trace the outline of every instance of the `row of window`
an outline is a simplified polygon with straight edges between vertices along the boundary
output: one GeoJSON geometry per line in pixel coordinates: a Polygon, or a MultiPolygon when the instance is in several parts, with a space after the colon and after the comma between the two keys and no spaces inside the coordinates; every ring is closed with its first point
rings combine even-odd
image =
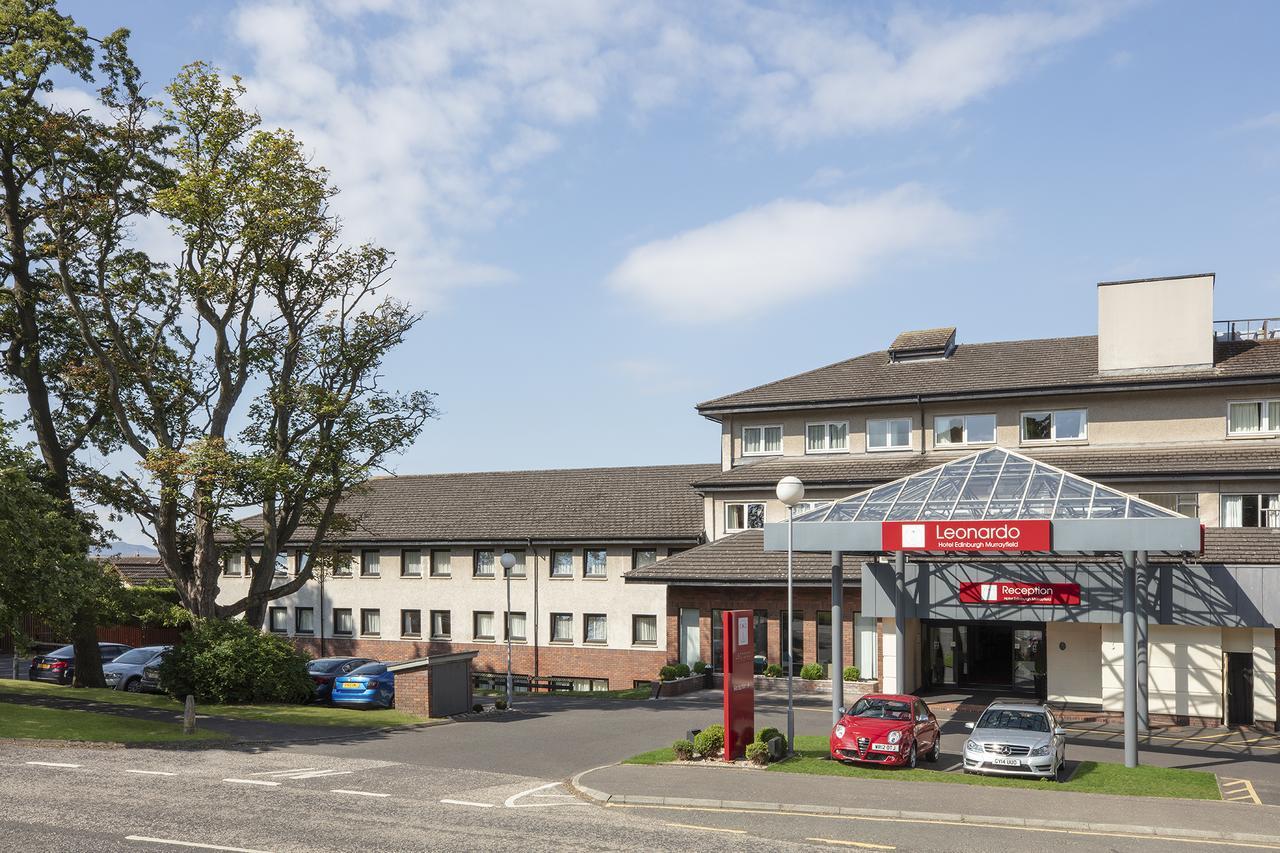
{"type": "MultiPolygon", "coordinates": [[[[643,646],[656,646],[658,622],[656,614],[634,614],[631,621],[632,644],[643,646]]],[[[552,643],[573,643],[575,639],[575,614],[554,611],[550,616],[548,640],[552,643]]],[[[581,642],[593,644],[608,643],[608,620],[605,614],[583,613],[581,642]]],[[[496,611],[472,611],[472,639],[476,641],[492,641],[496,639],[496,611]]],[[[517,642],[528,642],[528,621],[526,611],[507,611],[502,639],[517,642]]],[[[452,610],[429,610],[429,638],[433,640],[453,640],[452,610]]],[[[423,637],[422,609],[401,609],[400,614],[400,637],[416,639],[423,637]]],[[[360,608],[359,613],[359,635],[363,637],[382,637],[381,610],[376,608],[360,608]]],[[[351,608],[333,608],[332,636],[337,637],[355,636],[355,611],[351,608]]],[[[293,626],[294,633],[308,635],[316,633],[314,608],[298,606],[294,609],[293,626]]],[[[268,626],[273,633],[289,633],[289,608],[284,606],[269,607],[268,626]]]]}
{"type": "MultiPolygon", "coordinates": [[[[1087,411],[1083,409],[1023,412],[1020,418],[1022,443],[1038,443],[1087,439],[1087,411]]],[[[934,417],[934,446],[977,446],[994,444],[996,440],[996,414],[963,414],[934,417]]],[[[866,421],[865,446],[866,451],[886,451],[912,448],[913,418],[873,418],[866,421]]],[[[849,421],[844,421],[808,422],[805,427],[805,451],[810,454],[848,452],[849,421]]],[[[782,455],[783,426],[779,425],[743,426],[741,434],[743,456],[782,455]]],[[[1278,409],[1277,428],[1280,429],[1280,409],[1278,409]]]]}
{"type": "MultiPolygon", "coordinates": [[[[572,549],[552,549],[549,554],[548,573],[551,578],[562,579],[575,577],[579,572],[583,578],[603,579],[607,577],[607,549],[601,548],[584,549],[580,563],[572,549]]],[[[452,576],[452,552],[448,550],[402,550],[400,564],[400,577],[422,577],[425,571],[429,577],[444,578],[452,576]]],[[[473,550],[472,577],[495,578],[499,552],[492,549],[473,550]]],[[[382,550],[372,549],[359,552],[359,575],[366,578],[381,577],[382,550]]],[[[332,577],[352,577],[355,554],[351,551],[342,550],[335,553],[332,577]]],[[[655,564],[658,558],[656,548],[639,548],[632,551],[632,565],[637,568],[655,564]]],[[[224,576],[241,576],[246,572],[243,554],[228,554],[224,561],[224,576]]],[[[511,550],[516,561],[509,573],[511,577],[526,578],[526,556],[524,550],[511,550]]],[[[277,555],[275,575],[288,576],[290,568],[290,558],[288,552],[277,555]]],[[[293,571],[297,573],[305,569],[307,554],[298,550],[292,557],[293,571]]],[[[255,560],[260,552],[253,552],[255,560]]]]}

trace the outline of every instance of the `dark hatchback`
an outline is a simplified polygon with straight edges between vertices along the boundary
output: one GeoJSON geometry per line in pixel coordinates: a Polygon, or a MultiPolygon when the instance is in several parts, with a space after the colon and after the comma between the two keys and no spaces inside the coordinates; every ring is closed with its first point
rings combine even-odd
{"type": "MultiPolygon", "coordinates": [[[[46,681],[61,684],[70,684],[74,674],[75,657],[74,646],[67,645],[46,654],[33,656],[29,672],[29,681],[46,681]]],[[[127,645],[112,643],[99,643],[102,664],[109,663],[133,648],[127,645]]]]}
{"type": "Polygon", "coordinates": [[[314,702],[325,702],[330,699],[334,681],[338,676],[345,675],[365,664],[373,662],[369,659],[352,657],[334,657],[312,660],[308,665],[308,673],[315,685],[314,702]]]}

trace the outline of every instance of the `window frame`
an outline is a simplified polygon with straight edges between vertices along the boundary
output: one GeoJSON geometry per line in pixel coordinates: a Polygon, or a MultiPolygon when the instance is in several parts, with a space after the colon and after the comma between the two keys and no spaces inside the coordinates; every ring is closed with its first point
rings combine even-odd
{"type": "Polygon", "coordinates": [[[293,555],[293,570],[294,576],[302,574],[309,564],[309,554],[307,550],[296,550],[293,555]]]}
{"type": "Polygon", "coordinates": [[[246,560],[243,552],[228,552],[224,554],[222,576],[227,577],[234,577],[241,578],[245,576],[246,560]],[[239,567],[234,573],[228,570],[233,563],[239,567]]]}
{"type": "Polygon", "coordinates": [[[934,415],[933,438],[933,448],[940,449],[983,447],[989,447],[997,444],[999,422],[997,414],[992,412],[976,412],[972,413],[944,414],[934,415]],[[956,419],[962,420],[962,434],[963,438],[961,442],[938,442],[938,421],[942,419],[956,419]],[[970,439],[969,418],[990,418],[992,423],[992,439],[988,441],[974,441],[970,439]]]}
{"type": "Polygon", "coordinates": [[[550,629],[549,642],[555,644],[572,645],[574,642],[574,615],[570,612],[553,612],[549,614],[549,625],[550,629]],[[556,636],[557,617],[565,617],[565,621],[568,626],[568,631],[567,636],[562,638],[556,636]]]}
{"type": "Polygon", "coordinates": [[[1024,410],[1019,413],[1019,441],[1021,445],[1045,445],[1057,443],[1087,443],[1089,439],[1089,415],[1087,406],[1078,408],[1024,410]],[[1082,416],[1083,435],[1069,438],[1059,438],[1057,424],[1059,414],[1078,411],[1082,416]],[[1050,415],[1050,439],[1030,439],[1026,437],[1025,422],[1028,416],[1050,415]]]}
{"type": "Polygon", "coordinates": [[[446,640],[451,639],[451,610],[437,610],[429,610],[430,626],[430,639],[435,640],[446,640]],[[436,627],[438,615],[443,615],[445,626],[447,630],[443,632],[437,632],[436,627]]]}
{"type": "Polygon", "coordinates": [[[404,578],[419,579],[423,577],[422,556],[422,549],[402,549],[400,555],[400,577],[404,578]],[[417,565],[418,569],[416,573],[410,573],[405,570],[409,562],[407,558],[411,554],[417,555],[417,565]]]}
{"type": "MultiPolygon", "coordinates": [[[[889,417],[867,418],[864,427],[864,441],[865,451],[869,453],[904,452],[914,451],[914,418],[909,415],[904,417],[889,417]],[[871,443],[871,424],[882,422],[888,424],[905,421],[908,426],[908,439],[906,445],[887,445],[883,447],[873,447],[871,443]]],[[[890,436],[892,432],[886,428],[886,437],[890,436]]]]}
{"type": "Polygon", "coordinates": [[[783,455],[784,448],[785,432],[782,424],[778,423],[771,424],[747,425],[740,427],[739,435],[740,445],[740,456],[744,457],[767,456],[776,456],[783,455]],[[774,429],[778,430],[778,451],[764,450],[765,444],[765,430],[774,429]],[[762,449],[758,451],[747,451],[746,431],[755,430],[760,431],[759,445],[762,449]]]}
{"type": "MultiPolygon", "coordinates": [[[[1274,492],[1224,492],[1220,494],[1219,509],[1219,526],[1225,529],[1280,529],[1280,493],[1274,492]],[[1268,514],[1274,515],[1277,523],[1270,525],[1256,524],[1252,526],[1242,524],[1237,527],[1228,527],[1223,523],[1226,515],[1225,508],[1226,499],[1237,497],[1242,499],[1251,497],[1256,498],[1258,503],[1257,512],[1258,520],[1262,521],[1263,517],[1268,514]],[[1272,498],[1274,506],[1267,509],[1263,508],[1263,498],[1272,498]]],[[[1242,523],[1243,521],[1243,505],[1242,507],[1242,523]]]]}
{"type": "Polygon", "coordinates": [[[360,553],[360,571],[359,573],[361,578],[381,578],[381,553],[380,549],[362,549],[360,553]],[[369,559],[370,555],[375,555],[375,558],[371,563],[369,559]],[[369,570],[372,564],[373,570],[369,570]]]}
{"type": "Polygon", "coordinates": [[[527,611],[504,611],[504,641],[508,639],[513,643],[524,643],[528,641],[528,620],[527,611]],[[523,618],[525,626],[522,635],[518,636],[514,635],[511,631],[511,620],[514,615],[519,615],[523,618]]]}
{"type": "Polygon", "coordinates": [[[294,633],[301,635],[313,635],[315,632],[315,616],[314,607],[308,606],[296,606],[294,609],[294,633]],[[308,614],[311,618],[311,628],[305,628],[302,625],[302,618],[303,614],[308,614]]]}
{"type": "Polygon", "coordinates": [[[496,639],[496,632],[485,635],[479,634],[479,617],[483,615],[489,615],[491,627],[494,621],[495,611],[472,611],[473,615],[473,629],[472,633],[473,641],[480,642],[494,642],[496,639]]]}
{"type": "Polygon", "coordinates": [[[1200,492],[1195,492],[1164,491],[1160,492],[1139,492],[1135,494],[1138,499],[1148,502],[1188,517],[1199,518],[1200,500],[1200,492]],[[1195,514],[1188,516],[1180,507],[1184,504],[1183,497],[1192,497],[1194,504],[1195,514]],[[1174,506],[1170,507],[1153,498],[1172,497],[1174,506]]]}
{"type": "Polygon", "coordinates": [[[762,529],[767,520],[767,503],[763,501],[726,501],[724,505],[724,514],[723,521],[725,533],[733,533],[753,529],[762,529]],[[730,527],[730,509],[743,506],[743,521],[746,526],[740,527],[730,527]],[[757,528],[750,526],[750,506],[761,506],[761,526],[757,528]]]}
{"type": "Polygon", "coordinates": [[[549,570],[549,578],[554,579],[565,579],[569,580],[573,579],[575,573],[573,564],[575,560],[574,549],[551,549],[549,553],[549,558],[548,562],[549,570]],[[556,556],[567,553],[568,557],[567,572],[556,572],[556,556]]]}
{"type": "Polygon", "coordinates": [[[657,614],[632,614],[632,646],[653,647],[658,646],[658,621],[657,614]],[[637,629],[637,620],[642,619],[649,619],[653,620],[653,631],[654,639],[651,641],[644,641],[637,639],[638,634],[637,629]]]}
{"type": "Polygon", "coordinates": [[[497,575],[496,571],[497,565],[496,555],[494,549],[473,549],[472,554],[472,577],[484,579],[496,579],[497,575]],[[488,564],[491,571],[483,574],[479,572],[480,562],[478,558],[480,554],[489,554],[488,564]]]}
{"type": "Polygon", "coordinates": [[[281,550],[276,553],[274,568],[274,577],[289,577],[289,552],[285,550],[281,550]]]}
{"type": "Polygon", "coordinates": [[[431,549],[429,552],[430,556],[429,577],[436,578],[448,578],[452,577],[451,567],[452,549],[431,549]],[[447,558],[444,564],[444,571],[440,571],[440,564],[437,557],[444,554],[447,558]]]}
{"type": "Polygon", "coordinates": [[[633,548],[632,553],[631,568],[641,568],[657,564],[659,560],[658,549],[654,547],[652,548],[633,548]],[[642,564],[639,561],[639,554],[642,552],[652,552],[653,556],[653,560],[642,564]]]}
{"type": "Polygon", "coordinates": [[[1280,398],[1257,398],[1252,399],[1228,400],[1227,405],[1225,431],[1226,436],[1230,438],[1239,438],[1262,437],[1280,435],[1280,424],[1270,425],[1269,411],[1271,403],[1280,403],[1280,398]],[[1237,405],[1259,405],[1259,419],[1260,429],[1256,431],[1231,431],[1231,408],[1237,405]]]}
{"type": "Polygon", "coordinates": [[[381,631],[380,608],[360,608],[360,622],[359,627],[361,637],[381,637],[381,631]],[[377,631],[370,631],[366,630],[366,616],[369,614],[377,614],[377,631]]]}
{"type": "Polygon", "coordinates": [[[353,577],[354,573],[352,565],[354,555],[351,549],[335,550],[333,568],[331,576],[341,578],[348,578],[353,577]],[[340,571],[338,566],[345,566],[345,569],[340,571]]]}
{"type": "Polygon", "coordinates": [[[348,607],[346,608],[335,608],[332,610],[333,628],[333,633],[335,637],[348,637],[355,636],[355,625],[353,609],[348,607]],[[345,615],[350,625],[349,629],[343,630],[339,628],[339,614],[345,615]]]}
{"type": "Polygon", "coordinates": [[[270,633],[287,635],[289,632],[289,619],[287,606],[269,606],[268,611],[268,624],[270,633]],[[276,616],[283,616],[282,627],[276,628],[276,616]]]}
{"type": "Polygon", "coordinates": [[[583,613],[583,643],[595,646],[603,645],[607,645],[608,641],[608,625],[607,614],[601,613],[583,613]],[[604,639],[596,640],[589,639],[589,627],[593,619],[598,619],[603,621],[604,625],[604,639]]]}
{"type": "Polygon", "coordinates": [[[608,578],[608,549],[604,547],[596,548],[584,548],[583,555],[583,579],[604,580],[608,578]],[[598,573],[594,573],[590,571],[592,561],[591,557],[592,553],[603,554],[602,571],[598,573]]]}
{"type": "Polygon", "coordinates": [[[849,440],[849,420],[829,420],[827,421],[814,421],[806,422],[804,434],[805,450],[805,455],[816,455],[846,453],[850,453],[849,440]],[[815,449],[810,447],[810,441],[809,430],[814,427],[823,427],[823,447],[815,449]],[[844,446],[839,448],[833,447],[831,441],[831,429],[835,426],[844,427],[844,446]]]}
{"type": "Polygon", "coordinates": [[[402,608],[400,611],[400,636],[403,638],[422,638],[422,621],[421,617],[422,613],[421,609],[417,608],[402,608]],[[417,632],[412,632],[406,631],[406,617],[412,613],[417,613],[417,632]]]}
{"type": "Polygon", "coordinates": [[[509,573],[504,567],[504,577],[509,576],[514,579],[523,579],[527,577],[527,552],[523,549],[506,549],[505,553],[510,553],[518,558],[518,562],[509,573]]]}

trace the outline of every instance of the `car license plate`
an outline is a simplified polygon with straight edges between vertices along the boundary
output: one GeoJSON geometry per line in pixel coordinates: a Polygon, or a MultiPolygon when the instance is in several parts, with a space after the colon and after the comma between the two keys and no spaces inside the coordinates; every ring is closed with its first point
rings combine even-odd
{"type": "Polygon", "coordinates": [[[1020,759],[1014,758],[997,757],[990,760],[993,764],[1003,766],[1021,766],[1022,762],[1020,759]]]}
{"type": "Polygon", "coordinates": [[[41,663],[37,665],[37,669],[44,670],[50,669],[51,665],[47,663],[41,663]]]}
{"type": "Polygon", "coordinates": [[[340,686],[344,689],[361,689],[363,685],[357,682],[343,682],[340,686]]]}
{"type": "Polygon", "coordinates": [[[880,752],[896,752],[900,749],[898,744],[878,743],[873,743],[871,747],[872,750],[880,752]]]}

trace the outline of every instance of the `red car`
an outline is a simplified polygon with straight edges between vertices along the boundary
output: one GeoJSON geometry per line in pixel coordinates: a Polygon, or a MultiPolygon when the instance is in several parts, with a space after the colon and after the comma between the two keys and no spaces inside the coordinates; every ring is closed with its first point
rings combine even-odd
{"type": "Polygon", "coordinates": [[[919,756],[933,763],[939,759],[941,746],[940,728],[936,718],[923,701],[913,695],[895,694],[869,694],[862,697],[850,708],[845,711],[830,735],[830,752],[833,760],[845,762],[853,761],[915,768],[919,756]]]}

